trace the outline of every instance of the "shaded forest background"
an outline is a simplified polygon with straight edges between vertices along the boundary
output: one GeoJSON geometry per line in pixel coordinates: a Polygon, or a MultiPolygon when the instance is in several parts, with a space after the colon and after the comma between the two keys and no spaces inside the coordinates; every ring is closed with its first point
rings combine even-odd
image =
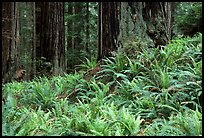
{"type": "Polygon", "coordinates": [[[160,47],[165,45],[174,36],[181,34],[191,36],[197,32],[201,32],[202,20],[201,12],[199,10],[199,4],[193,3],[189,4],[189,3],[147,2],[103,2],[82,2],[10,2],[2,2],[2,9],[2,78],[3,82],[9,82],[12,80],[28,80],[32,79],[36,76],[47,76],[60,75],[77,70],[76,66],[83,62],[86,58],[99,61],[104,57],[113,56],[114,51],[123,46],[127,41],[131,41],[138,38],[149,47],[160,47]],[[188,10],[190,6],[198,7],[192,10],[188,10]],[[197,13],[195,18],[190,15],[195,13],[197,13]],[[178,8],[185,8],[186,12],[178,8]]]}
{"type": "Polygon", "coordinates": [[[3,33],[2,36],[3,40],[2,57],[3,64],[2,77],[5,82],[15,79],[15,72],[21,70],[26,70],[24,80],[29,80],[36,76],[43,76],[58,75],[64,72],[69,72],[73,69],[75,65],[79,64],[84,57],[93,54],[93,50],[96,49],[96,44],[97,20],[97,3],[77,3],[71,2],[67,3],[61,2],[53,2],[49,3],[45,2],[5,2],[3,5],[2,29],[3,33]]]}

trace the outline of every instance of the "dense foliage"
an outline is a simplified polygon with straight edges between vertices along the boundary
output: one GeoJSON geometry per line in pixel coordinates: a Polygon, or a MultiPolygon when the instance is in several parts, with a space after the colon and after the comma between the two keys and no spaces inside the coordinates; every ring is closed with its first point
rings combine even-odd
{"type": "Polygon", "coordinates": [[[96,2],[89,2],[88,5],[88,10],[86,9],[87,3],[88,2],[67,2],[66,1],[65,6],[66,11],[70,6],[72,7],[76,6],[75,9],[78,6],[83,7],[80,12],[75,13],[73,8],[72,14],[68,13],[65,12],[64,18],[65,26],[65,36],[70,36],[71,38],[69,41],[69,37],[65,37],[65,44],[67,48],[65,54],[66,52],[66,59],[68,64],[67,69],[68,67],[68,72],[72,72],[75,67],[74,65],[77,65],[82,63],[85,58],[84,57],[90,58],[91,57],[95,57],[96,58],[97,49],[96,44],[97,46],[97,28],[98,8],[98,3],[96,2]],[[80,38],[78,39],[76,44],[76,38],[80,38]],[[69,43],[71,43],[71,48],[69,44],[69,43]],[[88,13],[88,18],[87,16],[88,13]]]}
{"type": "Polygon", "coordinates": [[[175,31],[176,35],[178,33],[186,35],[188,35],[192,36],[193,35],[197,32],[202,32],[202,2],[180,2],[177,7],[175,11],[174,18],[175,19],[174,24],[175,31]]]}
{"type": "Polygon", "coordinates": [[[154,48],[148,49],[137,40],[129,42],[119,49],[115,57],[107,58],[101,63],[99,72],[89,75],[89,79],[85,79],[84,75],[94,70],[98,67],[95,60],[87,60],[77,68],[81,71],[70,74],[64,74],[64,76],[58,76],[50,78],[43,77],[39,77],[27,82],[15,82],[4,84],[2,94],[3,99],[2,104],[2,135],[13,135],[17,136],[38,135],[58,135],[62,136],[67,135],[91,135],[103,136],[107,135],[112,136],[123,136],[140,135],[144,136],[153,135],[164,136],[169,135],[198,136],[202,135],[202,102],[201,98],[202,92],[202,34],[198,34],[193,37],[176,38],[161,50],[154,48]]]}

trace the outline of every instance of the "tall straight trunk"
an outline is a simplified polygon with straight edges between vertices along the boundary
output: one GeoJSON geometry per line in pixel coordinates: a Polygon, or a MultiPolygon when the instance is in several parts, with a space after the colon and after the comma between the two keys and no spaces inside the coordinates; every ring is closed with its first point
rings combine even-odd
{"type": "Polygon", "coordinates": [[[116,50],[118,46],[119,25],[120,17],[120,2],[100,2],[99,5],[99,22],[101,23],[99,26],[99,52],[97,61],[104,57],[107,57],[112,55],[111,52],[116,50]]]}
{"type": "Polygon", "coordinates": [[[53,50],[55,50],[53,57],[54,69],[53,71],[54,75],[58,75],[62,73],[64,70],[65,51],[64,44],[64,2],[58,2],[51,4],[54,9],[52,12],[52,13],[51,17],[54,17],[52,18],[50,18],[50,23],[53,29],[52,32],[50,32],[52,35],[51,43],[53,47],[53,50]]]}
{"type": "MultiPolygon", "coordinates": [[[[43,24],[41,24],[42,20],[42,10],[41,8],[42,2],[34,2],[35,4],[35,31],[36,37],[35,35],[36,39],[35,41],[36,43],[36,59],[40,59],[41,55],[41,38],[43,34],[41,32],[43,31],[41,31],[43,24]]],[[[37,73],[37,69],[36,67],[36,71],[37,73]]]]}
{"type": "MultiPolygon", "coordinates": [[[[67,44],[68,42],[68,48],[72,48],[73,46],[72,47],[73,43],[72,33],[74,32],[72,32],[73,26],[73,21],[69,19],[68,22],[67,27],[68,31],[67,29],[68,33],[68,37],[67,42],[68,40],[67,44]]],[[[68,16],[74,15],[73,14],[73,2],[68,2],[68,16]]]]}
{"type": "Polygon", "coordinates": [[[102,11],[103,13],[102,8],[102,2],[99,2],[98,15],[99,19],[98,17],[98,54],[97,61],[101,60],[103,58],[102,55],[103,57],[102,52],[103,51],[102,44],[103,41],[102,32],[103,34],[102,29],[102,11]]]}
{"type": "Polygon", "coordinates": [[[2,81],[3,83],[7,81],[8,78],[7,77],[8,72],[9,68],[8,64],[9,60],[9,56],[11,45],[12,36],[11,27],[12,20],[11,19],[12,13],[11,15],[12,3],[10,2],[3,2],[2,5],[2,66],[3,64],[2,69],[2,81]]]}
{"type": "Polygon", "coordinates": [[[26,35],[23,36],[25,37],[27,41],[24,44],[25,49],[24,54],[27,57],[25,61],[24,60],[25,66],[24,64],[26,71],[25,78],[27,81],[30,80],[30,76],[32,71],[32,65],[31,67],[32,59],[32,43],[33,37],[32,39],[32,34],[31,32],[33,31],[32,26],[32,21],[33,23],[32,16],[32,2],[26,2],[26,6],[25,4],[26,10],[26,35]]]}
{"type": "Polygon", "coordinates": [[[12,2],[11,7],[11,18],[12,24],[11,31],[12,29],[11,34],[12,34],[11,37],[11,44],[9,48],[8,63],[7,61],[8,67],[8,71],[6,75],[6,82],[8,82],[14,79],[15,77],[15,72],[18,68],[19,63],[17,62],[19,62],[18,57],[19,59],[17,52],[18,51],[17,48],[19,48],[20,41],[19,38],[19,3],[17,2],[12,2]]]}
{"type": "MultiPolygon", "coordinates": [[[[71,53],[69,52],[72,51],[74,48],[74,43],[73,39],[74,40],[73,36],[74,28],[73,18],[68,18],[67,25],[67,31],[68,33],[67,38],[67,42],[68,46],[67,49],[67,53],[71,53]]],[[[74,9],[73,7],[74,3],[72,2],[68,2],[68,17],[72,16],[73,14],[73,9],[74,9]]],[[[67,67],[66,65],[67,69],[66,70],[68,70],[70,68],[72,68],[72,64],[69,59],[69,57],[68,59],[69,54],[66,54],[66,59],[67,67]]]]}
{"type": "Polygon", "coordinates": [[[39,23],[40,29],[40,33],[39,31],[40,37],[40,57],[44,57],[51,62],[52,58],[53,52],[52,54],[49,46],[50,44],[50,39],[49,32],[51,31],[50,28],[51,30],[49,23],[50,13],[49,15],[51,7],[50,6],[49,2],[41,2],[39,3],[41,12],[40,11],[41,15],[41,19],[39,23]]]}
{"type": "Polygon", "coordinates": [[[75,35],[74,42],[74,48],[77,49],[82,49],[81,41],[82,43],[82,41],[80,32],[82,31],[83,19],[82,15],[81,17],[82,11],[82,3],[78,2],[75,2],[74,9],[74,14],[78,16],[75,18],[75,22],[74,26],[75,30],[74,31],[75,35]]]}
{"type": "Polygon", "coordinates": [[[21,2],[20,4],[20,2],[16,2],[15,11],[15,16],[16,16],[15,20],[16,24],[15,35],[15,41],[14,39],[15,43],[15,54],[13,54],[17,56],[16,61],[17,69],[21,68],[22,67],[18,65],[20,65],[20,57],[19,59],[20,55],[20,51],[19,50],[21,45],[21,41],[19,40],[21,40],[20,31],[21,27],[21,23],[20,20],[21,22],[20,7],[21,2]]]}
{"type": "Polygon", "coordinates": [[[65,38],[64,31],[64,2],[41,2],[43,3],[39,3],[40,7],[40,14],[41,12],[40,19],[42,19],[38,23],[38,27],[40,28],[40,30],[39,34],[41,35],[40,40],[41,57],[45,57],[47,61],[51,63],[52,65],[52,73],[55,75],[61,74],[65,69],[65,41],[64,36],[65,38]],[[41,25],[40,27],[39,24],[41,25]]]}
{"type": "Polygon", "coordinates": [[[86,52],[89,52],[90,38],[89,25],[89,2],[86,2],[86,12],[87,10],[86,17],[86,52]]]}
{"type": "Polygon", "coordinates": [[[32,11],[33,21],[33,37],[32,35],[33,40],[31,41],[33,41],[32,50],[32,73],[31,78],[33,78],[36,74],[36,15],[35,10],[36,12],[35,3],[34,1],[32,4],[32,9],[33,7],[32,11]]]}

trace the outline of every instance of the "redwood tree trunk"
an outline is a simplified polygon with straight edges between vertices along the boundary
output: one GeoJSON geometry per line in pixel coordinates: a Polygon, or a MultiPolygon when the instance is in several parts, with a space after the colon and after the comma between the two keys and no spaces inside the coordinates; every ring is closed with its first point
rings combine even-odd
{"type": "Polygon", "coordinates": [[[38,22],[38,26],[40,30],[41,31],[37,34],[41,36],[40,39],[40,52],[41,57],[45,57],[48,61],[52,63],[53,67],[52,73],[55,75],[57,75],[63,72],[65,67],[64,68],[65,60],[65,51],[64,28],[64,2],[42,2],[44,3],[39,3],[40,7],[40,22],[38,22]]]}
{"type": "Polygon", "coordinates": [[[11,15],[12,3],[10,2],[3,2],[2,5],[2,66],[3,64],[2,69],[2,82],[6,82],[7,80],[6,76],[7,76],[8,71],[9,67],[8,69],[8,64],[7,64],[9,61],[9,54],[11,46],[11,37],[12,39],[11,32],[12,34],[11,29],[11,23],[12,23],[11,19],[12,13],[11,15]]]}
{"type": "Polygon", "coordinates": [[[3,43],[2,48],[3,56],[2,60],[3,60],[3,69],[2,73],[3,78],[3,82],[9,82],[15,78],[15,72],[19,67],[18,68],[19,62],[19,56],[17,52],[20,45],[19,30],[20,30],[19,15],[19,4],[21,3],[15,2],[12,2],[8,3],[3,3],[3,11],[5,16],[3,16],[3,39],[3,43]],[[9,24],[6,24],[7,23],[9,24]]]}
{"type": "Polygon", "coordinates": [[[98,55],[98,61],[103,58],[106,57],[111,56],[111,52],[116,50],[118,45],[119,26],[120,8],[120,2],[100,2],[99,5],[99,29],[98,34],[99,38],[98,55]]]}
{"type": "Polygon", "coordinates": [[[121,13],[126,13],[126,17],[122,16],[121,17],[121,21],[120,28],[122,28],[125,30],[121,31],[122,34],[119,34],[125,38],[132,36],[136,36],[142,39],[142,41],[148,42],[148,43],[154,47],[163,46],[161,45],[166,45],[171,38],[171,26],[172,21],[171,14],[172,9],[171,4],[173,3],[167,2],[128,2],[128,4],[123,2],[121,7],[125,7],[121,13]],[[130,15],[130,19],[128,22],[129,23],[126,27],[124,22],[127,22],[127,19],[128,14],[130,15]],[[130,36],[129,36],[124,33],[126,28],[128,28],[128,29],[130,36]]]}
{"type": "Polygon", "coordinates": [[[52,3],[53,2],[49,3],[52,5],[53,9],[50,10],[54,10],[50,13],[52,13],[50,20],[50,22],[51,26],[50,31],[52,27],[52,32],[50,32],[51,36],[52,36],[50,42],[51,45],[50,45],[54,51],[53,60],[54,66],[53,70],[54,75],[58,75],[62,73],[65,69],[64,65],[65,63],[65,48],[64,31],[64,2],[58,2],[52,3]]]}
{"type": "Polygon", "coordinates": [[[86,52],[88,53],[89,52],[90,38],[89,25],[89,2],[86,2],[86,13],[87,11],[86,16],[86,52]]]}
{"type": "MultiPolygon", "coordinates": [[[[73,28],[73,24],[72,20],[69,19],[68,22],[67,26],[68,30],[67,29],[68,33],[68,37],[67,42],[68,40],[67,44],[68,42],[68,48],[72,48],[73,42],[72,44],[73,40],[72,35],[73,31],[72,33],[73,28]]],[[[73,14],[73,2],[68,2],[68,16],[74,15],[73,14]]]]}
{"type": "Polygon", "coordinates": [[[82,41],[81,34],[80,34],[83,28],[83,25],[82,27],[84,20],[83,22],[82,10],[83,6],[82,8],[82,3],[78,2],[75,2],[74,5],[74,14],[78,16],[75,18],[74,26],[75,30],[74,28],[74,33],[76,34],[74,40],[74,48],[78,50],[83,49],[82,45],[81,44],[82,41]]]}
{"type": "Polygon", "coordinates": [[[33,27],[32,30],[33,28],[32,39],[33,37],[32,43],[33,41],[32,50],[31,49],[32,52],[32,67],[31,72],[32,70],[31,77],[32,78],[34,78],[36,75],[36,15],[35,10],[36,12],[35,3],[36,2],[32,2],[32,8],[31,6],[32,10],[33,23],[33,27]]]}
{"type": "Polygon", "coordinates": [[[171,38],[171,25],[172,21],[171,14],[172,8],[170,2],[99,2],[99,14],[98,12],[99,17],[98,40],[98,61],[104,57],[111,55],[111,52],[116,50],[119,45],[123,45],[123,43],[128,42],[125,40],[138,38],[142,40],[141,41],[145,42],[150,46],[155,47],[159,47],[163,45],[166,45],[171,38]]]}

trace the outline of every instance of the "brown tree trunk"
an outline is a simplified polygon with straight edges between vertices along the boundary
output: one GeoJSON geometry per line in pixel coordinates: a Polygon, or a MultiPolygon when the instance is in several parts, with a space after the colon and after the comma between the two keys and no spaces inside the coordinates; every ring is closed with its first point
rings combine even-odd
{"type": "Polygon", "coordinates": [[[98,54],[97,61],[101,60],[103,58],[102,51],[103,50],[102,47],[102,43],[103,39],[102,34],[102,2],[99,2],[98,13],[98,54]]]}
{"type": "Polygon", "coordinates": [[[9,52],[7,66],[8,64],[8,70],[6,74],[6,82],[10,82],[11,80],[15,79],[15,74],[16,70],[20,67],[18,67],[19,63],[19,57],[17,52],[20,44],[19,33],[19,4],[21,3],[16,2],[12,2],[11,5],[11,19],[12,23],[11,30],[11,45],[9,47],[9,52]]]}
{"type": "Polygon", "coordinates": [[[87,10],[86,17],[86,52],[89,52],[90,38],[89,25],[89,2],[86,2],[86,12],[87,10]]]}
{"type": "Polygon", "coordinates": [[[64,2],[41,2],[43,3],[38,3],[40,7],[40,22],[38,22],[38,26],[40,30],[41,31],[37,34],[40,34],[40,47],[41,57],[45,57],[47,60],[48,61],[52,63],[53,67],[52,73],[55,75],[57,75],[63,72],[65,67],[64,65],[65,63],[65,51],[64,28],[64,2]]]}
{"type": "Polygon", "coordinates": [[[118,45],[119,26],[120,8],[120,2],[100,2],[99,5],[99,35],[98,33],[99,38],[98,53],[98,57],[97,61],[105,57],[111,56],[111,52],[116,50],[118,45]]]}
{"type": "Polygon", "coordinates": [[[3,69],[2,73],[3,78],[3,82],[9,82],[15,79],[15,72],[19,67],[19,60],[18,49],[20,45],[20,37],[19,32],[20,28],[19,15],[19,3],[17,2],[12,2],[10,3],[3,3],[3,25],[2,23],[3,30],[2,39],[3,37],[2,44],[2,50],[3,54],[2,58],[3,64],[3,69]]]}
{"type": "Polygon", "coordinates": [[[138,38],[142,41],[153,47],[161,47],[162,45],[166,45],[171,38],[171,22],[172,24],[171,15],[171,9],[172,11],[171,3],[167,2],[99,2],[99,14],[98,12],[99,17],[98,40],[98,62],[102,58],[106,56],[110,56],[112,51],[115,51],[119,45],[123,45],[123,43],[127,42],[126,40],[134,38],[138,38]]]}
{"type": "MultiPolygon", "coordinates": [[[[67,41],[68,44],[68,48],[72,48],[72,39],[73,41],[72,36],[72,32],[73,24],[72,20],[69,19],[68,22],[67,26],[68,30],[68,40],[67,38],[68,42],[67,41]]],[[[73,14],[73,2],[68,2],[68,16],[74,15],[73,14]]]]}
{"type": "MultiPolygon", "coordinates": [[[[166,45],[171,38],[171,26],[172,21],[171,14],[171,10],[172,10],[170,2],[128,2],[128,6],[127,3],[122,3],[122,8],[124,5],[123,11],[120,12],[123,13],[127,13],[126,16],[129,12],[131,19],[128,26],[131,36],[133,36],[133,34],[138,37],[147,42],[151,45],[155,47],[159,47],[163,45],[166,45]]],[[[125,28],[126,28],[123,22],[128,20],[126,20],[122,15],[120,27],[124,29],[123,32],[122,30],[120,36],[124,36],[121,38],[126,38],[130,36],[125,35],[124,32],[125,28]]]]}
{"type": "MultiPolygon", "coordinates": [[[[25,20],[27,22],[23,23],[26,25],[26,32],[23,36],[23,30],[22,33],[22,37],[24,37],[26,41],[23,44],[24,49],[24,53],[25,57],[24,56],[22,60],[24,61],[23,64],[26,70],[25,79],[26,81],[27,79],[27,81],[31,79],[31,75],[32,65],[31,67],[32,61],[32,43],[33,45],[32,40],[33,40],[32,35],[34,34],[30,33],[33,31],[32,25],[33,27],[32,21],[33,23],[32,16],[32,2],[26,2],[25,5],[26,10],[26,14],[24,15],[26,15],[25,20]]],[[[24,8],[23,6],[22,8],[24,8]]]]}
{"type": "Polygon", "coordinates": [[[32,38],[33,45],[32,46],[32,69],[31,72],[32,70],[31,77],[31,78],[35,78],[33,77],[36,76],[36,15],[35,10],[36,12],[35,3],[36,2],[32,2],[32,4],[30,5],[32,5],[31,9],[32,9],[33,25],[33,26],[32,30],[33,28],[32,38]]]}
{"type": "Polygon", "coordinates": [[[2,5],[2,81],[3,83],[7,81],[8,81],[9,78],[7,78],[7,74],[9,69],[8,66],[9,58],[9,54],[11,46],[12,35],[11,26],[12,22],[11,18],[12,14],[11,11],[12,13],[12,3],[10,2],[3,2],[2,5]]]}
{"type": "Polygon", "coordinates": [[[50,32],[51,37],[52,35],[50,42],[52,49],[53,51],[54,49],[53,58],[53,66],[54,64],[53,70],[54,75],[58,75],[62,73],[64,70],[65,52],[64,43],[64,3],[62,2],[57,2],[53,3],[50,3],[51,7],[54,7],[50,9],[51,11],[51,15],[50,22],[49,22],[51,25],[50,31],[52,28],[52,32],[50,32]]]}
{"type": "MultiPolygon", "coordinates": [[[[41,52],[41,46],[42,42],[40,42],[44,39],[42,37],[44,33],[42,33],[42,31],[44,24],[40,24],[42,23],[42,6],[41,8],[42,2],[35,2],[35,7],[36,19],[35,17],[36,21],[36,30],[35,28],[36,32],[36,58],[39,59],[40,59],[41,55],[42,55],[41,52]]],[[[37,68],[36,69],[37,71],[37,68]]]]}
{"type": "Polygon", "coordinates": [[[36,33],[32,32],[34,27],[33,23],[35,20],[32,14],[34,11],[32,3],[21,3],[17,2],[13,3],[11,2],[9,3],[5,3],[5,8],[9,8],[2,14],[9,20],[6,20],[7,23],[3,22],[3,30],[7,30],[7,32],[6,37],[3,33],[3,50],[2,48],[3,56],[3,76],[4,82],[9,82],[13,80],[14,79],[19,81],[22,80],[27,79],[25,80],[30,80],[31,70],[36,68],[35,67],[35,62],[34,62],[32,67],[31,68],[32,59],[31,59],[34,41],[32,36],[36,33]],[[26,74],[24,70],[24,69],[26,69],[26,74]],[[9,33],[9,38],[8,36],[9,33]]]}
{"type": "Polygon", "coordinates": [[[82,28],[83,22],[83,18],[81,14],[82,14],[82,3],[78,2],[75,2],[74,11],[76,16],[77,15],[76,19],[75,17],[75,21],[74,28],[75,28],[74,31],[75,35],[74,42],[74,48],[77,49],[81,49],[83,48],[81,44],[82,41],[80,31],[81,33],[83,26],[82,28]]]}
{"type": "Polygon", "coordinates": [[[143,16],[144,20],[147,24],[147,28],[146,32],[148,36],[152,39],[155,45],[155,47],[162,45],[166,45],[169,40],[170,40],[171,36],[171,3],[167,2],[145,2],[147,3],[143,3],[143,16]],[[153,14],[150,14],[151,13],[153,14]]]}

